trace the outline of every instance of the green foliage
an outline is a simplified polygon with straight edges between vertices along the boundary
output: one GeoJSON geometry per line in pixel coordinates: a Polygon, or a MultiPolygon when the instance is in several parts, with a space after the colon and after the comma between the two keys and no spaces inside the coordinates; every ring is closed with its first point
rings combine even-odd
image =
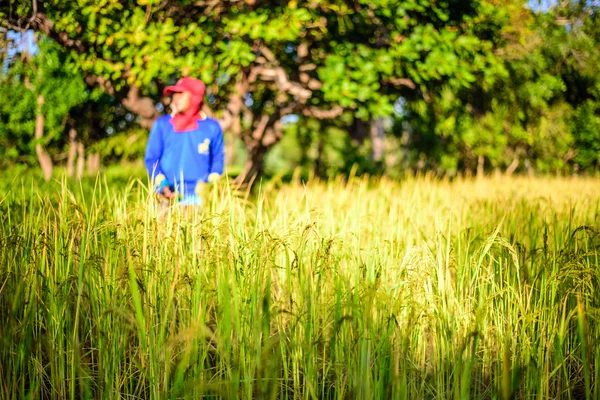
{"type": "Polygon", "coordinates": [[[123,132],[117,133],[93,144],[89,149],[90,152],[100,154],[104,162],[109,163],[122,162],[131,162],[143,159],[148,135],[148,131],[140,128],[134,128],[123,132]]]}
{"type": "Polygon", "coordinates": [[[567,1],[545,13],[535,14],[522,8],[519,2],[504,4],[509,14],[499,14],[501,18],[510,17],[499,32],[493,33],[494,52],[503,60],[501,66],[482,69],[470,87],[458,88],[450,82],[431,87],[428,99],[409,100],[404,114],[399,122],[412,128],[411,135],[412,153],[423,155],[437,172],[454,174],[461,170],[475,170],[479,157],[484,157],[486,167],[504,169],[518,161],[520,170],[533,167],[540,172],[572,171],[576,162],[579,168],[592,171],[596,168],[598,131],[597,122],[600,99],[598,95],[600,54],[597,28],[590,23],[597,18],[598,10],[590,6],[570,15],[579,22],[569,28],[556,22],[570,5],[567,1]]]}
{"type": "MultiPolygon", "coordinates": [[[[370,116],[391,115],[395,89],[387,82],[396,78],[410,79],[418,85],[428,82],[447,80],[455,87],[469,86],[475,79],[475,73],[496,64],[488,41],[475,28],[486,23],[497,10],[488,3],[470,2],[465,6],[457,2],[407,1],[394,0],[359,2],[353,5],[340,1],[297,1],[256,6],[251,2],[227,2],[216,7],[205,4],[193,5],[184,1],[123,1],[109,0],[89,2],[53,0],[44,5],[45,15],[54,22],[54,32],[64,32],[78,43],[73,55],[84,74],[100,76],[113,82],[117,89],[134,84],[152,91],[155,82],[170,82],[181,74],[197,76],[209,84],[217,100],[228,97],[232,86],[245,69],[260,64],[261,46],[266,46],[291,78],[296,78],[300,66],[313,64],[317,67],[310,73],[323,81],[322,89],[314,95],[313,104],[321,100],[355,110],[365,120],[370,116]],[[309,53],[298,58],[297,52],[301,44],[308,45],[309,53]]],[[[20,14],[27,14],[27,9],[20,9],[20,14]]]]}
{"type": "Polygon", "coordinates": [[[81,75],[76,72],[74,67],[53,42],[41,41],[39,55],[34,58],[32,69],[33,76],[31,81],[37,93],[44,96],[44,104],[41,111],[44,116],[44,135],[50,140],[56,140],[63,134],[66,118],[70,110],[84,103],[89,98],[87,89],[81,75]]]}
{"type": "MultiPolygon", "coordinates": [[[[125,99],[128,87],[137,86],[157,104],[162,88],[182,75],[198,76],[208,84],[208,104],[220,117],[237,91],[235,85],[241,83],[244,103],[232,118],[240,117],[241,132],[235,132],[248,149],[259,145],[268,149],[280,139],[261,142],[254,134],[263,117],[273,117],[269,127],[275,126],[281,110],[307,116],[314,107],[325,110],[341,106],[349,114],[364,121],[393,116],[399,98],[405,103],[395,130],[406,142],[399,151],[403,167],[428,168],[450,176],[466,170],[474,171],[482,158],[486,169],[505,169],[518,161],[518,171],[533,170],[545,172],[597,169],[596,144],[600,97],[600,27],[598,7],[591,2],[567,1],[534,13],[523,0],[499,1],[362,0],[353,2],[330,0],[275,2],[208,2],[135,0],[53,1],[44,2],[43,16],[53,23],[50,34],[70,56],[60,55],[66,74],[76,74],[109,84],[112,100],[105,98],[94,114],[87,105],[77,108],[84,124],[96,126],[102,133],[86,134],[90,127],[79,129],[91,143],[105,137],[105,131],[126,131],[132,123],[113,102],[125,99]],[[280,80],[280,72],[297,89],[310,90],[305,100],[280,80]]],[[[0,90],[18,95],[26,101],[3,108],[15,110],[14,121],[0,138],[12,159],[32,153],[25,139],[32,129],[35,98],[7,81],[0,90]]],[[[56,112],[46,109],[52,141],[59,137],[65,109],[81,103],[76,86],[45,85],[48,98],[59,92],[45,107],[59,100],[56,112]]],[[[331,174],[359,162],[369,172],[364,148],[352,145],[352,138],[340,139],[344,146],[333,146],[331,174]]],[[[0,6],[4,26],[30,19],[32,11],[29,1],[0,6]]],[[[328,145],[319,128],[313,128],[311,146],[328,145]]],[[[347,131],[348,122],[339,116],[324,123],[347,131]]],[[[113,160],[121,146],[112,141],[105,152],[113,160]]],[[[279,166],[296,165],[296,160],[280,161],[279,166]]],[[[305,169],[318,169],[322,166],[306,165],[305,169]]]]}
{"type": "Polygon", "coordinates": [[[498,64],[491,50],[492,46],[477,30],[479,25],[488,24],[493,31],[492,17],[497,10],[487,4],[472,4],[469,10],[461,10],[451,3],[386,1],[382,2],[367,2],[370,16],[361,24],[353,21],[345,36],[344,24],[338,26],[339,31],[334,33],[341,36],[340,41],[334,40],[330,45],[333,51],[325,59],[324,66],[317,72],[324,84],[322,89],[325,99],[355,110],[358,117],[366,120],[371,117],[390,116],[393,112],[393,105],[399,93],[406,92],[405,88],[390,85],[396,78],[403,78],[425,91],[426,86],[444,82],[454,88],[469,87],[475,80],[476,74],[498,68],[498,64]]]}
{"type": "Polygon", "coordinates": [[[6,166],[16,161],[32,163],[35,152],[34,130],[38,107],[37,101],[39,95],[45,99],[41,111],[44,118],[44,130],[43,145],[55,149],[61,145],[70,111],[86,102],[89,96],[81,75],[76,72],[59,47],[50,40],[42,40],[39,44],[39,51],[35,56],[18,59],[0,76],[0,95],[4,99],[0,104],[0,144],[5,150],[5,156],[0,162],[6,166]]]}
{"type": "Polygon", "coordinates": [[[313,118],[301,118],[296,122],[287,125],[285,137],[269,152],[266,162],[266,177],[281,176],[289,178],[299,170],[303,179],[314,177],[324,178],[338,176],[349,176],[353,174],[376,174],[380,172],[371,160],[371,146],[369,140],[352,138],[347,131],[347,119],[352,120],[352,116],[347,114],[335,123],[321,121],[313,118]]]}
{"type": "Polygon", "coordinates": [[[0,105],[0,145],[3,150],[3,156],[0,162],[5,167],[17,161],[33,162],[33,155],[31,143],[33,137],[35,125],[36,99],[33,92],[25,88],[24,84],[13,79],[5,79],[0,86],[0,95],[4,100],[0,105]]]}
{"type": "Polygon", "coordinates": [[[575,141],[575,146],[577,153],[573,158],[580,168],[586,170],[600,167],[600,104],[588,100],[577,109],[572,126],[572,135],[575,141]]]}

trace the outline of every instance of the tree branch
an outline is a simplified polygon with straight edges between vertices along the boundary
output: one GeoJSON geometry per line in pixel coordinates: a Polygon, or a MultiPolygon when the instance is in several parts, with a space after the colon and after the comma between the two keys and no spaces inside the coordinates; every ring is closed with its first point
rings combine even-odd
{"type": "Polygon", "coordinates": [[[228,125],[222,124],[222,129],[225,130],[230,128],[237,135],[241,134],[241,120],[240,115],[244,105],[243,98],[247,91],[248,87],[248,81],[244,73],[241,73],[234,87],[234,90],[223,114],[228,120],[222,122],[228,122],[228,125]]]}
{"type": "Polygon", "coordinates": [[[383,83],[388,83],[393,85],[397,87],[401,86],[405,86],[411,89],[415,89],[416,88],[416,84],[412,80],[405,78],[391,78],[384,80],[383,83]]]}
{"type": "Polygon", "coordinates": [[[39,31],[43,33],[57,42],[66,48],[74,50],[80,54],[85,52],[88,48],[78,39],[73,39],[69,37],[68,33],[64,32],[56,32],[54,22],[51,20],[43,13],[36,12],[32,17],[31,26],[34,30],[39,31]]]}
{"type": "Polygon", "coordinates": [[[140,93],[139,87],[132,85],[127,92],[126,97],[122,98],[121,103],[128,109],[142,118],[140,125],[146,128],[150,128],[154,122],[160,115],[159,111],[156,108],[153,100],[149,97],[141,96],[140,93]]]}
{"type": "Polygon", "coordinates": [[[312,91],[301,86],[300,84],[290,81],[282,67],[271,67],[257,66],[252,69],[248,78],[248,83],[253,83],[257,80],[259,76],[265,81],[274,81],[276,84],[279,90],[290,94],[297,98],[299,102],[304,102],[312,96],[312,91]]]}
{"type": "Polygon", "coordinates": [[[110,81],[108,81],[102,77],[97,76],[93,75],[89,75],[84,78],[84,80],[89,87],[98,86],[99,86],[107,93],[112,96],[114,96],[115,92],[114,87],[110,81]]]}
{"type": "Polygon", "coordinates": [[[267,115],[263,114],[254,129],[252,133],[252,138],[257,141],[260,141],[268,125],[271,118],[267,115]]]}
{"type": "Polygon", "coordinates": [[[308,107],[303,109],[301,113],[305,116],[320,119],[331,119],[335,118],[339,116],[343,113],[344,109],[339,105],[335,105],[335,106],[328,110],[320,109],[316,107],[308,107]]]}

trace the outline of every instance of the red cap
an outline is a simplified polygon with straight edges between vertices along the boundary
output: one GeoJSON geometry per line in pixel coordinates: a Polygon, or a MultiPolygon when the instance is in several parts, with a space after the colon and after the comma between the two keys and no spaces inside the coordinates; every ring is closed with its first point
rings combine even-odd
{"type": "Polygon", "coordinates": [[[201,98],[204,96],[205,88],[205,84],[198,79],[193,78],[189,77],[183,77],[173,86],[169,86],[164,89],[163,93],[166,97],[173,93],[189,91],[193,93],[192,94],[201,98]]]}

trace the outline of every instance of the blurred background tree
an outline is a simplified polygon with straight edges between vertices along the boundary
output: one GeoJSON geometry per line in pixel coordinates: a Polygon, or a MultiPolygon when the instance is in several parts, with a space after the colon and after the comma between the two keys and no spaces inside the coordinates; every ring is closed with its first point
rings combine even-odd
{"type": "Polygon", "coordinates": [[[219,119],[227,134],[229,170],[246,182],[264,173],[288,175],[298,167],[305,173],[324,177],[351,172],[400,176],[409,172],[429,170],[441,175],[472,174],[490,172],[557,173],[597,171],[600,145],[598,4],[586,1],[535,4],[516,0],[457,1],[438,2],[425,0],[287,1],[180,1],[164,0],[30,1],[12,0],[0,6],[3,68],[0,89],[8,101],[0,107],[0,141],[7,154],[2,161],[4,168],[16,162],[32,164],[40,158],[40,146],[53,163],[65,163],[73,176],[76,157],[85,158],[91,173],[103,164],[141,159],[149,126],[168,106],[168,100],[161,97],[162,88],[183,75],[197,76],[207,82],[207,111],[219,119]],[[40,50],[23,58],[24,47],[15,43],[16,33],[36,32],[40,50]],[[44,116],[44,133],[36,139],[35,125],[44,116]],[[36,104],[43,95],[43,105],[36,104]]]}
{"type": "MultiPolygon", "coordinates": [[[[494,79],[489,79],[483,74],[468,88],[455,88],[443,85],[431,90],[432,101],[408,101],[405,113],[396,123],[409,127],[412,158],[410,162],[433,168],[442,173],[454,174],[460,171],[470,172],[497,169],[510,173],[519,170],[531,174],[538,172],[570,172],[579,170],[596,171],[600,136],[597,123],[599,77],[598,6],[588,2],[565,2],[536,13],[521,2],[499,2],[501,9],[497,16],[501,30],[494,32],[494,52],[504,65],[493,74],[494,79]]],[[[405,135],[408,130],[396,129],[405,135]]]]}

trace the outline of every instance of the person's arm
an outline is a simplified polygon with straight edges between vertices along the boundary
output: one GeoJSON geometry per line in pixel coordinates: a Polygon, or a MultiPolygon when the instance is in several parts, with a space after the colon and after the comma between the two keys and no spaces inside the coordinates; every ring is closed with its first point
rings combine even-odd
{"type": "Polygon", "coordinates": [[[146,148],[144,160],[146,168],[154,186],[157,187],[158,193],[163,193],[165,187],[168,187],[169,183],[165,175],[160,166],[160,161],[163,151],[163,142],[162,131],[158,121],[156,121],[152,126],[146,148]]]}
{"type": "Polygon", "coordinates": [[[224,167],[224,144],[223,133],[221,127],[217,122],[217,133],[213,139],[210,143],[210,162],[211,164],[209,170],[208,181],[213,182],[219,179],[223,173],[224,167]]]}

